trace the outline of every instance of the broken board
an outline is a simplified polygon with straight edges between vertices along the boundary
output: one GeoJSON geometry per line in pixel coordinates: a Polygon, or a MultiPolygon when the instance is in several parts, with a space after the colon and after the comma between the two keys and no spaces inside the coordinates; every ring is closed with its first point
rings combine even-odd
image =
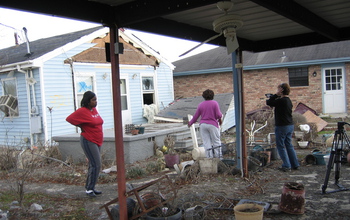
{"type": "Polygon", "coordinates": [[[302,115],[304,115],[307,121],[307,123],[315,123],[317,128],[317,132],[321,131],[322,130],[326,127],[328,123],[313,113],[309,110],[308,110],[302,115]]]}

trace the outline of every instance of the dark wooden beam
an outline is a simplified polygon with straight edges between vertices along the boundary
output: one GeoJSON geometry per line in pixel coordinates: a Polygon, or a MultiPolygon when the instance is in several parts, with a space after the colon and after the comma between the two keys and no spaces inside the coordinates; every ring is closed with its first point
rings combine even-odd
{"type": "Polygon", "coordinates": [[[294,1],[292,0],[285,0],[281,1],[271,0],[250,0],[253,2],[270,10],[275,12],[280,15],[290,19],[312,30],[313,31],[318,33],[334,41],[340,40],[339,29],[322,18],[318,16],[309,10],[303,7],[294,1]]]}
{"type": "Polygon", "coordinates": [[[251,42],[247,43],[249,44],[240,43],[241,49],[243,50],[255,52],[269,51],[272,50],[288,48],[299,47],[304,46],[324,43],[333,42],[333,41],[326,37],[317,33],[307,33],[309,34],[304,34],[296,35],[285,37],[278,38],[259,41],[251,42]]]}
{"type": "MultiPolygon", "coordinates": [[[[206,29],[162,18],[154,18],[141,23],[137,23],[127,26],[130,28],[151,33],[183,39],[201,42],[217,34],[216,32],[206,29]]],[[[312,33],[302,34],[265,40],[259,41],[252,41],[238,37],[238,40],[241,50],[256,52],[267,51],[271,50],[295,47],[317,44],[330,42],[334,42],[333,40],[318,33],[314,32],[312,33]]],[[[225,37],[221,36],[207,43],[220,46],[226,46],[225,37]]],[[[350,40],[350,27],[341,29],[340,36],[341,40],[350,40]]]]}

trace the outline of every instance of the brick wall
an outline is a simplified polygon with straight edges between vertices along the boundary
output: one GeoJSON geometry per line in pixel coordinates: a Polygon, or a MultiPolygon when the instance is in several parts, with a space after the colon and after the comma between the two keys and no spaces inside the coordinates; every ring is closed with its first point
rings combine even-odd
{"type": "MultiPolygon", "coordinates": [[[[252,70],[246,70],[243,74],[245,109],[246,112],[265,106],[265,93],[276,93],[278,84],[285,82],[289,83],[288,76],[288,68],[278,68],[274,69],[252,70]]],[[[174,93],[176,98],[200,96],[205,89],[211,89],[216,93],[228,93],[233,92],[233,84],[232,73],[216,73],[214,74],[205,74],[186,76],[178,76],[174,77],[174,93]]],[[[299,87],[292,87],[290,95],[294,108],[301,102],[313,109],[318,113],[322,113],[322,82],[321,65],[309,66],[309,86],[299,87]],[[315,78],[312,74],[315,70],[317,74],[315,78]]],[[[345,64],[346,78],[350,79],[350,63],[345,64]]],[[[347,103],[350,103],[350,89],[347,89],[347,103]]],[[[348,88],[350,82],[347,80],[346,87],[348,88]]],[[[347,110],[349,113],[349,104],[347,110]]]]}
{"type": "Polygon", "coordinates": [[[180,76],[174,77],[174,90],[175,98],[183,98],[188,97],[201,96],[203,91],[207,89],[213,90],[215,94],[226,93],[233,93],[233,84],[232,73],[216,73],[214,74],[205,74],[186,76],[180,76]]]}

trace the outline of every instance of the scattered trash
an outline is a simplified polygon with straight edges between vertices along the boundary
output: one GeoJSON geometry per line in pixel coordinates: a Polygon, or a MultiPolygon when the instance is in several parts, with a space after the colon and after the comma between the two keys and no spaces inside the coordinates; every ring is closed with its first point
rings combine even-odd
{"type": "Polygon", "coordinates": [[[104,173],[116,172],[117,171],[117,167],[116,166],[112,166],[112,167],[102,170],[103,174],[104,173]]]}
{"type": "Polygon", "coordinates": [[[184,169],[188,166],[192,166],[190,165],[194,164],[194,160],[189,160],[191,161],[185,161],[179,164],[175,164],[174,167],[177,173],[179,174],[183,173],[184,169]]]}
{"type": "Polygon", "coordinates": [[[196,206],[188,208],[185,210],[184,217],[185,220],[199,220],[203,219],[204,213],[204,208],[202,206],[196,205],[196,206]]]}

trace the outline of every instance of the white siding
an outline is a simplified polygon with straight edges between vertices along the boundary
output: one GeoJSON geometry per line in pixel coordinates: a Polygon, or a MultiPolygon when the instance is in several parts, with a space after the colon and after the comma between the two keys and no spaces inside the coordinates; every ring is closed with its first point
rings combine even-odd
{"type": "MultiPolygon", "coordinates": [[[[69,64],[63,64],[65,60],[91,47],[93,44],[86,43],[68,51],[64,51],[59,55],[47,61],[42,64],[42,69],[37,68],[33,70],[33,76],[37,82],[34,86],[35,90],[35,98],[39,116],[42,120],[42,126],[43,132],[34,136],[35,145],[49,143],[52,137],[74,133],[78,132],[75,127],[66,122],[66,117],[74,111],[74,102],[72,80],[72,71],[69,64]],[[40,70],[42,73],[42,83],[40,80],[40,70]],[[48,107],[52,108],[52,112],[50,112],[48,107]]],[[[143,110],[141,84],[141,76],[145,74],[152,74],[157,78],[156,83],[156,101],[159,105],[160,109],[167,106],[173,99],[173,88],[172,69],[162,62],[156,70],[151,66],[122,65],[120,72],[128,77],[130,103],[128,104],[131,111],[132,123],[137,124],[143,124],[147,123],[147,119],[143,117],[143,110]]],[[[0,145],[5,145],[30,146],[30,143],[24,143],[24,138],[30,138],[30,114],[28,105],[27,94],[31,96],[31,105],[34,105],[32,90],[26,87],[25,74],[16,72],[14,76],[16,77],[19,103],[19,116],[11,119],[6,117],[1,121],[0,132],[0,145]]],[[[76,76],[82,73],[88,73],[94,75],[95,83],[95,90],[98,100],[98,110],[104,121],[104,129],[114,128],[111,70],[110,66],[105,64],[81,64],[73,63],[73,71],[76,76]]],[[[0,78],[7,77],[7,74],[1,74],[0,78]]]]}

